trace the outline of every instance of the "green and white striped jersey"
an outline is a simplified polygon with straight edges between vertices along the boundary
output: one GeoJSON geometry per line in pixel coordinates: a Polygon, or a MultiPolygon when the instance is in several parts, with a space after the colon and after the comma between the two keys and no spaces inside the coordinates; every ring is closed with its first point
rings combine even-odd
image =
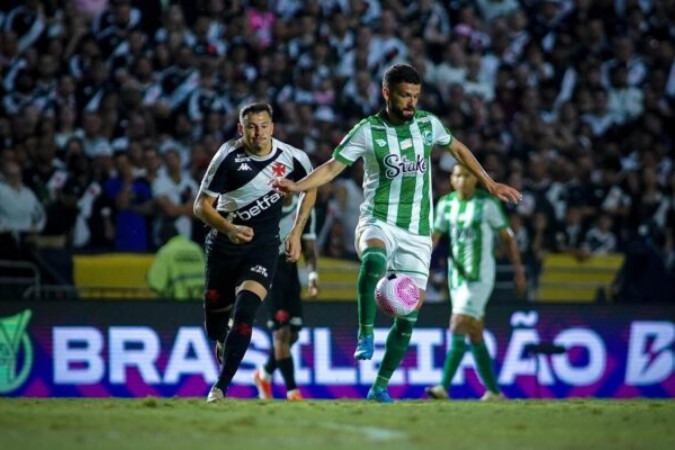
{"type": "Polygon", "coordinates": [[[467,281],[472,282],[482,281],[489,282],[494,282],[495,270],[494,246],[496,232],[508,227],[509,224],[502,207],[497,198],[479,189],[470,200],[460,200],[456,191],[440,198],[436,207],[436,212],[433,231],[449,235],[450,243],[450,257],[448,261],[448,272],[450,288],[456,287],[467,281]]]}
{"type": "Polygon", "coordinates": [[[418,110],[410,122],[397,126],[388,121],[383,112],[365,118],[350,131],[334,151],[333,157],[344,164],[351,165],[359,158],[363,158],[364,166],[364,175],[363,188],[365,201],[360,205],[360,220],[370,220],[377,219],[419,235],[431,235],[431,229],[433,208],[430,163],[430,156],[434,145],[450,146],[453,136],[434,114],[418,110]]]}

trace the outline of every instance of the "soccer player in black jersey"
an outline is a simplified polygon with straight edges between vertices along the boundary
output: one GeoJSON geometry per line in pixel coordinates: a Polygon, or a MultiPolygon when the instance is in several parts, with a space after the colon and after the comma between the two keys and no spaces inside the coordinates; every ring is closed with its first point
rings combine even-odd
{"type": "MultiPolygon", "coordinates": [[[[298,263],[289,261],[286,249],[280,246],[277,267],[272,287],[266,300],[266,304],[269,314],[268,327],[272,330],[273,344],[269,352],[267,362],[254,372],[253,379],[261,399],[273,399],[272,379],[277,367],[280,371],[286,387],[286,396],[288,400],[303,400],[303,395],[295,383],[294,364],[291,348],[298,338],[303,325],[303,313],[298,263]]],[[[302,236],[302,252],[307,271],[307,285],[309,298],[314,298],[318,295],[319,283],[317,268],[317,255],[315,245],[316,235],[314,214],[311,215],[302,236]]],[[[291,231],[296,219],[298,200],[296,195],[285,196],[280,227],[280,234],[283,239],[291,231]]]]}
{"type": "MultiPolygon", "coordinates": [[[[216,351],[221,367],[219,378],[208,394],[207,401],[213,403],[223,399],[250,343],[253,323],[258,308],[270,289],[276,267],[279,244],[279,225],[282,213],[283,196],[272,188],[272,182],[278,178],[301,179],[313,170],[308,156],[302,151],[274,138],[273,110],[268,103],[254,103],[241,108],[239,116],[238,132],[242,137],[225,142],[213,157],[202,181],[194,206],[195,215],[212,228],[206,239],[206,289],[204,297],[205,328],[209,338],[216,341],[216,351]],[[232,317],[231,328],[227,325],[232,317]]],[[[300,201],[295,224],[286,241],[288,260],[295,261],[299,258],[301,250],[301,236],[314,204],[316,195],[316,190],[305,194],[300,201]]]]}

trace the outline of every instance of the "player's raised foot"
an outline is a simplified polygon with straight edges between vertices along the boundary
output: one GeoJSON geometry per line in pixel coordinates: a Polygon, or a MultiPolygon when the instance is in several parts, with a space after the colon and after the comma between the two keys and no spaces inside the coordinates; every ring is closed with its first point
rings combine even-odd
{"type": "Polygon", "coordinates": [[[287,392],[287,399],[290,401],[299,401],[304,399],[304,398],[299,389],[294,389],[287,392]]]}
{"type": "Polygon", "coordinates": [[[379,387],[371,387],[367,395],[367,400],[376,402],[381,403],[393,403],[394,401],[387,391],[387,388],[379,387]]]}
{"type": "Polygon", "coordinates": [[[506,397],[501,393],[495,393],[491,391],[487,390],[485,393],[480,399],[480,401],[488,401],[486,402],[495,401],[502,401],[506,400],[506,397]]]}
{"type": "Polygon", "coordinates": [[[210,390],[207,397],[207,403],[216,403],[220,401],[225,400],[225,395],[223,391],[219,388],[217,386],[213,386],[210,390]]]}
{"type": "Polygon", "coordinates": [[[369,360],[372,358],[374,351],[374,345],[373,334],[366,334],[364,335],[359,335],[356,349],[354,353],[354,358],[357,360],[369,360]]]}
{"type": "Polygon", "coordinates": [[[253,380],[258,392],[258,397],[261,399],[272,399],[273,397],[271,378],[272,377],[263,370],[264,369],[259,368],[255,370],[253,376],[253,380]]]}
{"type": "Polygon", "coordinates": [[[432,399],[441,400],[445,400],[449,399],[449,395],[447,391],[444,386],[440,385],[437,385],[425,388],[425,392],[428,397],[432,399]]]}

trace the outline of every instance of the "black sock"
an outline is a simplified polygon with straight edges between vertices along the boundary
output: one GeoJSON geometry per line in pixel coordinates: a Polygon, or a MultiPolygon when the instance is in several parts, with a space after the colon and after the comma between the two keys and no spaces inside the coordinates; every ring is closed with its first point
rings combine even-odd
{"type": "Polygon", "coordinates": [[[256,312],[261,303],[261,299],[257,295],[250,291],[246,290],[242,290],[237,296],[235,303],[232,328],[225,339],[223,357],[224,362],[216,386],[225,392],[236,372],[237,371],[251,340],[253,322],[255,318],[256,312]]]}
{"type": "Polygon", "coordinates": [[[272,348],[269,353],[267,362],[264,364],[263,368],[267,374],[272,375],[277,368],[278,366],[277,361],[275,357],[274,350],[274,348],[272,348]]]}
{"type": "Polygon", "coordinates": [[[297,388],[294,376],[294,366],[292,357],[288,357],[277,361],[277,365],[282,374],[285,381],[287,392],[297,388]]]}

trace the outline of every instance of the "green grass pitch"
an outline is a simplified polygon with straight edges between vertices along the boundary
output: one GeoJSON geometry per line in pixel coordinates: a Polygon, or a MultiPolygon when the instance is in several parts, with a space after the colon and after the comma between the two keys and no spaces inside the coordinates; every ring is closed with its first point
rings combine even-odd
{"type": "Polygon", "coordinates": [[[675,449],[675,400],[632,400],[626,401],[587,399],[510,401],[486,403],[474,401],[400,401],[392,405],[374,404],[356,400],[310,400],[301,402],[246,400],[231,399],[211,405],[200,399],[28,399],[0,398],[0,446],[7,450],[26,449],[186,449],[195,450],[218,449],[246,450],[313,449],[383,450],[442,449],[590,449],[594,450],[647,449],[675,449]]]}

